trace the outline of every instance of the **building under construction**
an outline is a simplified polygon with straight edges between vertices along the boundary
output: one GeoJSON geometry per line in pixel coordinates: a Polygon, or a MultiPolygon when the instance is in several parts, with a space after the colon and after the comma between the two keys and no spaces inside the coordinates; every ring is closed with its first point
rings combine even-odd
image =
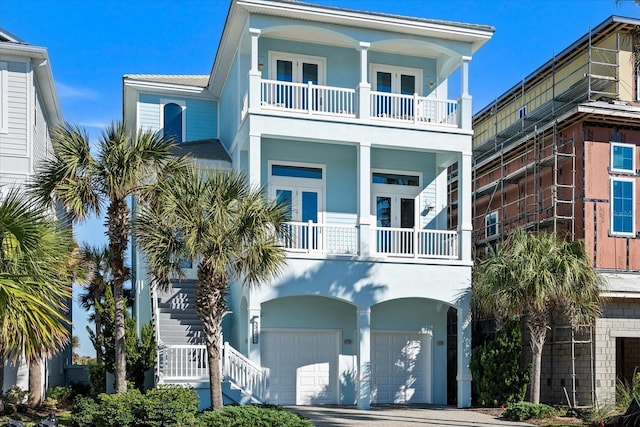
{"type": "MultiPolygon", "coordinates": [[[[638,46],[640,39],[640,20],[613,16],[593,29],[532,73],[474,116],[473,239],[476,256],[483,256],[488,247],[495,245],[517,228],[555,231],[573,239],[583,239],[596,268],[608,280],[607,299],[602,316],[592,328],[575,331],[559,322],[549,332],[543,353],[542,400],[549,402],[570,402],[579,406],[596,404],[614,400],[616,380],[631,379],[640,364],[640,237],[638,231],[640,132],[640,82],[638,46]]],[[[456,192],[455,171],[451,170],[450,191],[453,196],[456,192]]],[[[454,204],[450,221],[456,221],[454,204]]]]}

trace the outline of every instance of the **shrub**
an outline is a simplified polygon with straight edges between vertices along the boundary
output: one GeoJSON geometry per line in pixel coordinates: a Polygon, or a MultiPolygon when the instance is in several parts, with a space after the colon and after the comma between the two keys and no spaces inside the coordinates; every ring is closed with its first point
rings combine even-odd
{"type": "Polygon", "coordinates": [[[522,350],[522,335],[519,321],[510,318],[505,324],[503,328],[495,334],[494,338],[488,340],[483,344],[473,349],[470,367],[474,379],[473,386],[477,401],[480,406],[496,406],[523,401],[530,377],[528,368],[524,373],[520,367],[520,361],[522,350]]]}
{"type": "Polygon", "coordinates": [[[616,405],[621,411],[625,411],[629,406],[633,400],[634,396],[640,396],[640,373],[636,373],[633,377],[631,383],[625,380],[618,379],[616,387],[616,405]]]}
{"type": "Polygon", "coordinates": [[[248,405],[244,406],[226,406],[222,411],[206,411],[198,415],[198,419],[202,427],[273,427],[313,427],[313,424],[308,420],[297,414],[272,406],[261,406],[248,405]]]}
{"type": "Polygon", "coordinates": [[[545,419],[557,415],[557,410],[550,406],[543,404],[536,404],[528,402],[516,402],[518,403],[510,404],[505,410],[502,416],[507,419],[517,421],[522,421],[530,419],[545,419]]]}
{"type": "Polygon", "coordinates": [[[57,405],[61,407],[67,407],[73,402],[74,392],[71,386],[65,386],[67,387],[60,386],[56,386],[50,389],[48,394],[48,398],[55,400],[57,405]]]}
{"type": "Polygon", "coordinates": [[[97,365],[87,365],[86,367],[88,375],[89,383],[89,392],[92,397],[97,397],[98,395],[106,392],[106,370],[105,365],[101,364],[100,365],[96,364],[97,365]]]}
{"type": "Polygon", "coordinates": [[[57,400],[51,397],[46,397],[42,402],[42,406],[48,409],[56,409],[59,403],[57,400]]]}
{"type": "Polygon", "coordinates": [[[28,391],[23,390],[18,386],[14,384],[4,395],[4,402],[11,404],[20,404],[24,403],[28,395],[28,391]]]}
{"type": "Polygon", "coordinates": [[[144,397],[136,388],[123,393],[115,394],[101,394],[98,398],[98,408],[94,417],[94,425],[98,427],[128,427],[136,425],[136,417],[144,411],[142,410],[144,397]]]}
{"type": "Polygon", "coordinates": [[[151,390],[145,395],[143,413],[138,416],[143,426],[148,427],[176,426],[181,427],[194,426],[197,424],[195,415],[198,409],[198,397],[196,392],[190,388],[175,386],[161,386],[157,389],[151,390]]]}
{"type": "Polygon", "coordinates": [[[94,418],[96,415],[98,409],[98,405],[93,398],[87,397],[78,397],[74,402],[72,409],[71,424],[74,427],[90,427],[94,426],[94,418]]]}

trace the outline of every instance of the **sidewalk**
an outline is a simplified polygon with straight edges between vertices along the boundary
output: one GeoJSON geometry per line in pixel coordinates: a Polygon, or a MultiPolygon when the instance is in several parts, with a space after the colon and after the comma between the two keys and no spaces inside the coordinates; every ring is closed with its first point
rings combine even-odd
{"type": "Polygon", "coordinates": [[[505,427],[518,426],[531,426],[527,423],[501,420],[490,415],[473,411],[441,406],[428,405],[428,406],[407,407],[403,406],[376,406],[368,410],[359,410],[354,407],[330,406],[291,406],[286,409],[297,413],[311,420],[315,427],[405,427],[428,426],[455,426],[459,427],[472,426],[501,426],[505,427]]]}

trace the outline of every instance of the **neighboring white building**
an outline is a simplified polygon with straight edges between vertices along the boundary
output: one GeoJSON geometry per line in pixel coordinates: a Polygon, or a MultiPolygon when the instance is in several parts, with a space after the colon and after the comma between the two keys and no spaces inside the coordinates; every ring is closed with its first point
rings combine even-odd
{"type": "MultiPolygon", "coordinates": [[[[62,123],[62,117],[47,51],[46,48],[29,45],[0,28],[0,199],[12,188],[21,188],[34,173],[37,162],[45,157],[51,152],[50,129],[62,123]]],[[[44,364],[47,380],[43,382],[43,386],[64,384],[66,367],[71,363],[71,348],[44,364]]],[[[4,391],[16,384],[24,390],[28,390],[28,366],[24,364],[15,366],[9,364],[5,366],[4,391]]]]}
{"type": "MultiPolygon", "coordinates": [[[[263,186],[269,198],[279,198],[290,203],[292,239],[285,242],[289,255],[285,273],[275,282],[254,291],[232,285],[224,330],[223,391],[228,402],[252,399],[277,404],[355,404],[364,409],[375,403],[422,403],[471,405],[471,376],[468,368],[471,351],[469,294],[471,283],[471,202],[472,110],[468,87],[470,62],[474,53],[493,36],[493,27],[373,13],[278,0],[233,0],[210,76],[124,75],[124,118],[133,128],[158,130],[175,136],[189,149],[194,147],[203,163],[243,171],[252,183],[263,186]],[[447,230],[447,171],[456,167],[460,181],[457,206],[461,221],[456,229],[447,230]],[[460,93],[449,93],[449,77],[460,78],[460,93]]],[[[153,318],[160,343],[156,382],[193,384],[207,403],[208,392],[205,350],[200,341],[201,327],[193,309],[195,269],[187,282],[176,283],[171,294],[157,294],[150,288],[140,254],[133,263],[136,273],[136,315],[142,322],[153,318]]]]}

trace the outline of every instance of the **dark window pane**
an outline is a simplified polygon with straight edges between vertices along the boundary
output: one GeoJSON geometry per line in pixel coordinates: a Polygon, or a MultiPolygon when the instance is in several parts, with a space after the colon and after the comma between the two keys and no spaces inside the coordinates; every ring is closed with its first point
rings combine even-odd
{"type": "Polygon", "coordinates": [[[401,94],[408,94],[412,95],[416,92],[415,77],[416,76],[410,75],[403,75],[405,74],[401,75],[401,83],[400,81],[401,89],[401,94]]]}
{"type": "Polygon", "coordinates": [[[293,82],[292,67],[292,62],[283,60],[277,60],[277,80],[280,81],[293,82]]]}
{"type": "Polygon", "coordinates": [[[174,103],[169,103],[164,106],[164,135],[167,137],[172,137],[177,142],[182,142],[182,107],[174,103]]]}
{"type": "Polygon", "coordinates": [[[303,178],[322,179],[322,169],[320,168],[306,167],[296,166],[276,165],[272,165],[272,176],[277,176],[303,178]]]}
{"type": "Polygon", "coordinates": [[[406,199],[402,198],[400,203],[401,215],[401,221],[400,228],[413,228],[415,224],[415,199],[406,199]]]}
{"type": "Polygon", "coordinates": [[[391,83],[392,77],[391,73],[385,72],[377,72],[376,80],[377,90],[377,91],[382,92],[391,92],[391,83]]]}
{"type": "Polygon", "coordinates": [[[419,176],[396,174],[382,173],[374,172],[373,175],[373,183],[382,184],[388,184],[410,186],[419,186],[419,176]]]}
{"type": "Polygon", "coordinates": [[[391,198],[378,196],[376,199],[376,209],[377,227],[391,227],[391,198]]]}
{"type": "Polygon", "coordinates": [[[277,202],[285,205],[286,207],[287,218],[291,221],[292,215],[292,190],[276,190],[276,198],[277,202]]]}
{"type": "Polygon", "coordinates": [[[318,84],[318,64],[303,63],[303,83],[307,83],[310,81],[315,84],[318,84]]]}
{"type": "Polygon", "coordinates": [[[302,221],[306,222],[310,221],[314,223],[318,222],[318,192],[310,192],[302,191],[302,221]]]}

